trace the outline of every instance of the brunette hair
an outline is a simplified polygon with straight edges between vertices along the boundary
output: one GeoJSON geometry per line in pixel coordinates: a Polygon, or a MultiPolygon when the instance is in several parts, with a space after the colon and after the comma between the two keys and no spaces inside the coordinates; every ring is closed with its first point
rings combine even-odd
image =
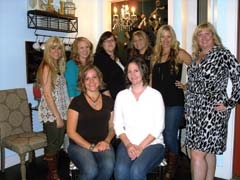
{"type": "Polygon", "coordinates": [[[77,37],[74,41],[72,45],[72,49],[70,57],[72,58],[70,59],[73,59],[76,63],[77,64],[80,66],[82,66],[81,62],[78,61],[79,55],[78,50],[78,46],[79,42],[83,41],[87,43],[89,47],[90,51],[90,53],[88,57],[87,56],[87,60],[86,64],[89,64],[93,62],[93,43],[92,45],[91,41],[84,37],[77,37]]]}
{"type": "Polygon", "coordinates": [[[99,85],[99,90],[103,89],[104,84],[103,81],[103,77],[102,73],[95,65],[91,64],[88,65],[83,67],[81,71],[79,72],[78,77],[78,85],[81,91],[81,92],[86,93],[85,79],[89,70],[94,70],[96,73],[99,80],[100,86],[99,85]]]}
{"type": "Polygon", "coordinates": [[[164,31],[166,31],[170,32],[172,39],[171,43],[170,52],[168,59],[170,60],[171,72],[171,73],[175,72],[178,73],[179,69],[177,65],[178,65],[179,60],[178,59],[178,55],[180,47],[180,43],[179,42],[176,38],[176,35],[174,29],[169,25],[162,25],[159,29],[157,33],[156,43],[154,47],[153,52],[151,59],[151,69],[157,62],[161,62],[161,58],[163,54],[163,47],[161,41],[164,31]]]}
{"type": "Polygon", "coordinates": [[[124,71],[125,71],[125,79],[127,87],[128,87],[132,84],[131,83],[128,78],[128,70],[129,64],[134,63],[138,66],[140,72],[142,77],[143,85],[147,85],[149,82],[149,70],[145,62],[143,57],[141,56],[135,56],[131,58],[128,63],[124,71]]]}
{"type": "Polygon", "coordinates": [[[103,47],[103,44],[105,40],[111,37],[113,37],[115,42],[116,42],[116,47],[114,51],[114,54],[117,54],[117,41],[116,37],[113,33],[109,31],[105,31],[100,37],[96,48],[96,53],[102,52],[106,52],[105,51],[103,47]]]}
{"type": "Polygon", "coordinates": [[[215,45],[222,47],[223,47],[221,40],[221,39],[218,34],[216,30],[212,24],[208,22],[205,22],[200,24],[195,28],[192,39],[192,48],[193,52],[192,53],[193,57],[196,57],[199,53],[201,50],[198,44],[197,37],[199,33],[200,32],[204,29],[205,29],[212,33],[212,36],[214,44],[215,45]]]}
{"type": "Polygon", "coordinates": [[[49,68],[49,73],[51,73],[51,80],[52,88],[53,86],[54,88],[57,75],[59,72],[62,76],[63,75],[65,71],[66,59],[65,51],[63,42],[57,37],[51,37],[46,41],[45,46],[42,62],[40,64],[37,73],[37,80],[38,84],[41,84],[42,74],[44,66],[48,66],[49,68]],[[61,49],[61,57],[57,61],[51,57],[50,51],[54,48],[58,48],[61,49]]]}

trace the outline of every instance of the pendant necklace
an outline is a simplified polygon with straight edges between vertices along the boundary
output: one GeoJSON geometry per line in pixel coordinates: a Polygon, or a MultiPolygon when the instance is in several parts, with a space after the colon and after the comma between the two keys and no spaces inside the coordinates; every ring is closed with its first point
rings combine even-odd
{"type": "Polygon", "coordinates": [[[86,92],[86,96],[92,101],[94,107],[95,106],[96,106],[101,94],[100,92],[99,94],[95,100],[93,100],[86,92]]]}

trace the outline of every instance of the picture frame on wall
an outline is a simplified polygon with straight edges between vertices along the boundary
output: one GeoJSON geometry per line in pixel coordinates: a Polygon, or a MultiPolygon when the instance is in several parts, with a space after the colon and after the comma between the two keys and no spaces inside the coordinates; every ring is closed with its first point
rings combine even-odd
{"type": "Polygon", "coordinates": [[[127,52],[130,47],[131,49],[131,40],[133,32],[137,30],[142,30],[146,32],[149,37],[152,46],[154,46],[157,32],[161,25],[168,24],[168,0],[139,0],[123,1],[114,1],[111,5],[111,14],[112,20],[111,22],[112,32],[116,35],[117,39],[118,49],[120,58],[123,60],[127,59],[127,52]]]}

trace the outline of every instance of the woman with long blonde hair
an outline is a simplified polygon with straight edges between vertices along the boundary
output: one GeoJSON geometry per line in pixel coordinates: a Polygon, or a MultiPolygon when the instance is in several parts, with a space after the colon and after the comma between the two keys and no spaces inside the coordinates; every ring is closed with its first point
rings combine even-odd
{"type": "Polygon", "coordinates": [[[191,61],[191,57],[184,49],[180,48],[180,44],[176,37],[174,30],[170,25],[164,25],[160,27],[157,33],[156,43],[153,52],[151,61],[151,65],[152,69],[151,76],[152,87],[158,90],[162,94],[165,106],[165,120],[164,141],[166,145],[166,150],[167,166],[166,173],[164,179],[169,180],[174,178],[179,151],[178,136],[178,132],[179,126],[181,121],[184,116],[184,96],[183,89],[180,88],[180,84],[182,72],[182,67],[184,63],[188,65],[191,61]]]}
{"type": "Polygon", "coordinates": [[[50,37],[47,41],[45,45],[44,55],[41,63],[38,69],[37,76],[37,80],[40,85],[41,93],[42,95],[38,110],[39,115],[39,119],[43,124],[43,129],[46,134],[47,138],[47,146],[45,149],[44,161],[45,159],[47,161],[49,170],[49,174],[47,179],[56,180],[60,180],[57,170],[57,161],[56,157],[63,143],[65,132],[65,121],[67,117],[67,110],[69,103],[69,98],[67,94],[66,82],[64,77],[65,65],[65,60],[66,60],[63,42],[59,38],[55,37],[50,37]]]}

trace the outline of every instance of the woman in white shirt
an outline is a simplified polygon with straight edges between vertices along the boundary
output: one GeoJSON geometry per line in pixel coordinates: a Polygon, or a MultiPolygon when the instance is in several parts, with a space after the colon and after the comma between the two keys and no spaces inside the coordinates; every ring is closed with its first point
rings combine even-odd
{"type": "Polygon", "coordinates": [[[116,161],[114,175],[116,180],[145,180],[148,172],[149,172],[161,162],[164,156],[164,146],[162,133],[164,129],[164,115],[165,111],[162,97],[160,93],[149,86],[148,85],[149,80],[148,69],[141,57],[133,57],[130,61],[125,70],[126,74],[126,79],[129,84],[129,88],[126,89],[119,92],[115,100],[114,115],[114,127],[117,137],[119,137],[121,141],[117,149],[116,156],[116,161]]]}

